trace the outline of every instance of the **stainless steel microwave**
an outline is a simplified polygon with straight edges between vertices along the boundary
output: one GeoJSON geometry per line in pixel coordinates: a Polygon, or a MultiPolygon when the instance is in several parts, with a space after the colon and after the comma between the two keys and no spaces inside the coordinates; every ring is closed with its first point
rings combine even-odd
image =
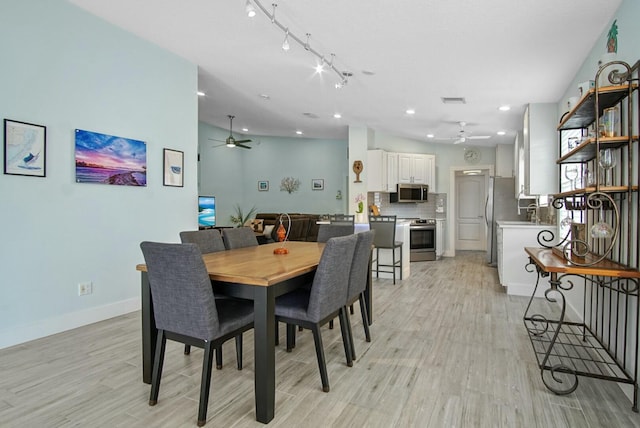
{"type": "Polygon", "coordinates": [[[397,184],[397,192],[393,193],[390,193],[390,202],[395,203],[406,203],[410,202],[414,203],[419,202],[427,202],[428,198],[428,185],[416,184],[404,184],[400,183],[402,184],[397,184]]]}

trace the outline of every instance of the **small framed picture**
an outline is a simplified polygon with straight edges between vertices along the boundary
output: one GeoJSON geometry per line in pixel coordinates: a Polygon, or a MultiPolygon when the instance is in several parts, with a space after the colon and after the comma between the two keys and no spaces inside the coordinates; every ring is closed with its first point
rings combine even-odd
{"type": "Polygon", "coordinates": [[[184,183],[183,177],[184,159],[184,153],[181,151],[163,148],[164,160],[164,177],[163,184],[164,186],[183,187],[184,183]]]}
{"type": "Polygon", "coordinates": [[[4,119],[4,174],[42,177],[46,177],[46,127],[40,125],[16,121],[8,119],[4,119]]]}
{"type": "Polygon", "coordinates": [[[324,190],[324,179],[312,179],[312,190],[324,190]]]}
{"type": "Polygon", "coordinates": [[[269,189],[269,181],[258,181],[258,190],[261,191],[268,191],[269,189]]]}

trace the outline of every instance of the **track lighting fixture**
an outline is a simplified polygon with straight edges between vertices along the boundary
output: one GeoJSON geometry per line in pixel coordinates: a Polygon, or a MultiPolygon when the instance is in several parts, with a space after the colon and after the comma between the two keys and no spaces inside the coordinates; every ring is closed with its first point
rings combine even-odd
{"type": "Polygon", "coordinates": [[[251,18],[255,17],[256,13],[256,11],[254,7],[251,3],[250,0],[247,0],[246,3],[245,10],[249,18],[251,18]]]}
{"type": "Polygon", "coordinates": [[[352,76],[352,73],[340,71],[334,64],[335,54],[331,53],[329,62],[325,61],[325,56],[314,49],[310,45],[310,33],[306,33],[306,41],[297,36],[276,19],[276,13],[277,3],[272,3],[272,11],[267,10],[258,0],[246,0],[246,11],[249,17],[255,16],[256,12],[254,5],[264,13],[272,23],[285,33],[285,36],[282,45],[282,49],[287,52],[290,48],[290,40],[294,41],[301,46],[307,51],[316,56],[319,62],[316,66],[316,72],[327,71],[332,71],[339,77],[339,83],[334,84],[337,89],[344,87],[347,83],[348,77],[352,76]],[[327,67],[325,69],[325,63],[327,67]]]}
{"type": "Polygon", "coordinates": [[[304,45],[305,50],[310,50],[309,40],[311,35],[310,33],[306,33],[306,43],[304,45]]]}

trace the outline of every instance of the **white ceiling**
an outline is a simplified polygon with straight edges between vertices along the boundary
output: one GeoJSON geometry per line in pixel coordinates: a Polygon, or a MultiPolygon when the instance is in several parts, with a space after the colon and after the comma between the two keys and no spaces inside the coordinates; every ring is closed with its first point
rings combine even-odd
{"type": "MultiPolygon", "coordinates": [[[[227,114],[235,114],[234,134],[242,134],[241,127],[247,127],[251,135],[292,136],[300,129],[307,138],[347,138],[349,125],[367,126],[378,132],[424,141],[428,132],[444,138],[457,135],[460,120],[467,122],[466,131],[474,135],[492,135],[489,140],[475,140],[470,144],[491,146],[512,141],[520,126],[525,103],[558,102],[599,36],[606,29],[622,0],[279,0],[275,18],[301,39],[310,32],[310,46],[328,58],[334,52],[336,68],[353,73],[344,89],[334,89],[338,78],[334,73],[314,74],[317,58],[293,42],[288,53],[281,49],[284,33],[261,12],[251,19],[245,14],[245,0],[68,0],[87,11],[173,52],[199,66],[199,89],[207,94],[199,99],[200,120],[222,128],[228,128],[227,114]],[[466,105],[444,105],[440,97],[465,97],[466,105]],[[512,105],[512,110],[504,114],[496,109],[503,104],[512,105]],[[415,109],[413,117],[404,113],[409,107],[415,109]],[[508,131],[504,137],[495,135],[498,130],[508,131]],[[341,119],[332,118],[335,111],[343,114],[341,119]],[[261,99],[260,94],[269,94],[270,100],[261,99]]],[[[270,12],[272,8],[270,1],[261,1],[270,12]]]]}

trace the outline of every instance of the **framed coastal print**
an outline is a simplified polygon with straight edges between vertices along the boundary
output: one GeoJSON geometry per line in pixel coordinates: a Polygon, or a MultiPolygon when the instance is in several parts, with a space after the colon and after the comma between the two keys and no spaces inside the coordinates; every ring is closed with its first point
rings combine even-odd
{"type": "Polygon", "coordinates": [[[4,119],[4,174],[42,177],[46,177],[46,128],[45,126],[7,119],[4,119]]]}
{"type": "Polygon", "coordinates": [[[164,186],[183,187],[184,183],[183,179],[184,157],[184,152],[165,148],[163,151],[164,165],[164,177],[163,184],[164,186]]]}
{"type": "Polygon", "coordinates": [[[77,129],[75,129],[75,151],[76,183],[96,183],[127,186],[146,186],[147,182],[146,177],[146,143],[142,141],[77,129]]]}
{"type": "Polygon", "coordinates": [[[269,182],[267,181],[258,181],[258,190],[261,191],[268,191],[269,189],[269,182]]]}
{"type": "Polygon", "coordinates": [[[312,179],[312,190],[324,190],[324,179],[312,179]]]}

